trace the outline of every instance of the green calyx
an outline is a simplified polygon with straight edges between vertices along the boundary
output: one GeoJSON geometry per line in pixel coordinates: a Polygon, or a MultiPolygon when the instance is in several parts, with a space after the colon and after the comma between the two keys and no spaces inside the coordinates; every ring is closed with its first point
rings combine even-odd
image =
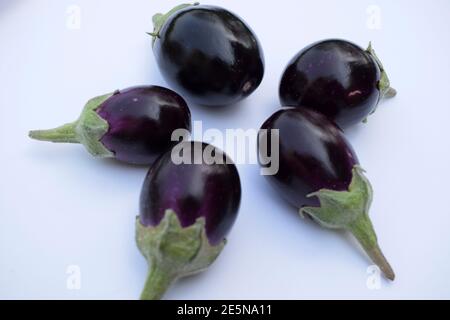
{"type": "Polygon", "coordinates": [[[153,37],[153,46],[156,40],[159,36],[161,30],[165,23],[169,18],[171,16],[175,13],[181,10],[192,6],[196,6],[200,3],[196,2],[192,4],[181,4],[175,7],[165,14],[158,13],[154,15],[152,19],[153,23],[153,28],[154,26],[153,32],[149,33],[148,34],[153,37]]]}
{"type": "Polygon", "coordinates": [[[158,226],[152,227],[147,227],[143,226],[138,217],[136,221],[136,240],[138,248],[149,264],[149,271],[145,286],[141,295],[142,300],[160,300],[164,294],[174,281],[180,278],[201,272],[209,267],[216,259],[222,250],[226,242],[225,240],[216,246],[211,246],[206,235],[204,218],[198,218],[194,224],[186,228],[182,227],[178,218],[174,211],[169,209],[165,213],[164,217],[158,226]]]}
{"type": "Polygon", "coordinates": [[[369,45],[366,51],[374,60],[377,64],[381,72],[381,76],[378,85],[378,90],[379,88],[381,94],[381,98],[390,98],[396,96],[397,92],[395,89],[390,86],[390,82],[386,72],[381,61],[376,54],[372,46],[371,42],[369,42],[369,45]]]}
{"type": "Polygon", "coordinates": [[[108,94],[96,97],[88,101],[83,110],[83,111],[78,120],[53,129],[45,130],[37,130],[29,132],[29,137],[36,140],[53,142],[58,143],[78,143],[83,144],[92,155],[98,157],[114,157],[114,154],[103,145],[100,140],[109,130],[109,126],[107,122],[98,115],[96,111],[102,103],[111,97],[113,93],[108,94]]]}
{"type": "Polygon", "coordinates": [[[300,209],[300,213],[309,215],[323,227],[335,229],[344,229],[350,231],[355,237],[372,260],[383,272],[388,279],[394,280],[395,275],[390,265],[379,248],[376,235],[368,214],[372,199],[373,191],[370,183],[363,173],[363,169],[356,164],[352,171],[352,180],[347,191],[337,191],[326,189],[322,189],[307,196],[310,197],[317,197],[320,202],[320,207],[304,207],[300,209]]]}

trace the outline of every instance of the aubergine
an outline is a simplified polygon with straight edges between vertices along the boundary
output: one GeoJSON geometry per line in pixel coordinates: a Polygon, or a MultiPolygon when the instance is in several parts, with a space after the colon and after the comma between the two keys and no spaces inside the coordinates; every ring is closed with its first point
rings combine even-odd
{"type": "Polygon", "coordinates": [[[381,99],[395,96],[396,92],[390,85],[390,81],[382,64],[371,45],[365,50],[355,44],[345,40],[331,39],[317,42],[303,49],[290,61],[283,74],[279,87],[280,105],[312,109],[323,114],[336,123],[343,129],[367,119],[369,115],[375,111],[381,99]]]}
{"type": "Polygon", "coordinates": [[[372,260],[382,271],[388,279],[394,280],[395,276],[394,272],[380,249],[374,229],[368,214],[372,199],[373,192],[370,182],[365,176],[353,149],[344,136],[342,130],[323,115],[307,108],[285,108],[276,112],[262,125],[258,146],[260,158],[265,156],[268,150],[272,150],[273,141],[279,141],[279,167],[276,173],[267,177],[276,190],[291,204],[299,209],[300,215],[310,217],[324,227],[334,229],[342,229],[350,231],[355,237],[372,260]],[[273,134],[277,135],[277,139],[273,139],[273,134]]]}
{"type": "Polygon", "coordinates": [[[153,18],[154,30],[150,34],[153,38],[153,51],[161,73],[168,84],[189,101],[206,106],[224,106],[234,104],[252,94],[258,87],[263,79],[264,69],[264,60],[263,51],[257,37],[248,25],[238,16],[223,8],[195,3],[179,5],[165,14],[156,14],[153,18]]]}
{"type": "Polygon", "coordinates": [[[191,113],[184,99],[174,91],[158,86],[138,86],[103,95],[89,100],[78,120],[54,129],[30,131],[29,136],[34,139],[59,143],[82,143],[93,156],[104,158],[114,158],[122,162],[139,165],[150,165],[162,154],[179,141],[172,141],[172,133],[178,129],[191,130],[191,113]]]}
{"type": "Polygon", "coordinates": [[[170,286],[178,279],[207,269],[219,255],[226,242],[225,238],[231,229],[237,217],[241,198],[241,185],[239,175],[235,165],[222,150],[205,143],[184,141],[175,146],[158,159],[148,172],[141,192],[139,216],[136,221],[136,236],[138,248],[149,263],[149,273],[141,296],[143,300],[160,300],[170,286]]]}

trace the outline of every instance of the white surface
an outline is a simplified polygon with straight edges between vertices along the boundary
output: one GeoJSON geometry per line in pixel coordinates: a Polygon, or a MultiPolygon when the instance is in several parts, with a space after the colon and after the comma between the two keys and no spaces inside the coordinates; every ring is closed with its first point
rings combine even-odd
{"type": "MultiPolygon", "coordinates": [[[[250,98],[236,107],[218,111],[191,105],[194,120],[203,120],[203,128],[257,128],[278,106],[277,87],[282,70],[293,55],[311,42],[330,37],[345,38],[364,46],[371,40],[380,56],[399,95],[393,100],[383,103],[367,125],[359,125],[347,132],[375,189],[375,196],[371,214],[382,247],[398,277],[392,285],[382,279],[380,290],[369,290],[366,284],[369,261],[349,237],[322,229],[310,222],[301,220],[273,191],[254,165],[239,165],[244,194],[240,213],[225,250],[213,266],[203,274],[179,282],[166,294],[168,299],[275,298],[450,298],[450,210],[448,205],[450,176],[449,105],[450,72],[449,1],[264,1],[208,1],[238,13],[249,23],[257,34],[265,50],[266,72],[262,85],[250,98]],[[367,8],[374,3],[381,9],[381,29],[367,28],[367,8]]],[[[134,244],[134,218],[137,213],[139,192],[146,170],[91,158],[81,146],[38,143],[27,138],[28,129],[52,127],[76,119],[87,98],[119,88],[140,84],[164,84],[157,69],[151,49],[151,41],[144,31],[151,31],[151,14],[172,8],[179,1],[34,0],[0,0],[0,173],[0,298],[133,299],[139,296],[146,274],[146,264],[134,244]],[[72,3],[81,7],[81,28],[77,31],[67,27],[67,9],[72,3]],[[81,273],[81,290],[68,290],[66,270],[71,265],[79,266],[81,273]]]]}

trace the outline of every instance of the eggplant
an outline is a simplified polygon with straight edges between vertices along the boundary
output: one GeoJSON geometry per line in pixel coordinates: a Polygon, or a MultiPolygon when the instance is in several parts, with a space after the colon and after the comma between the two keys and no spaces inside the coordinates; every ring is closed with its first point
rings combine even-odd
{"type": "Polygon", "coordinates": [[[396,91],[390,87],[390,82],[382,64],[376,55],[370,43],[366,51],[349,41],[331,39],[317,42],[303,49],[290,61],[283,74],[280,82],[279,93],[281,105],[288,106],[313,109],[323,114],[335,122],[343,129],[358,122],[365,121],[370,114],[374,112],[381,98],[396,96],[396,91]]]}
{"type": "Polygon", "coordinates": [[[222,250],[226,242],[225,238],[235,222],[239,210],[241,195],[241,187],[239,175],[235,166],[225,153],[213,146],[206,143],[183,141],[161,156],[150,169],[143,185],[140,200],[140,213],[136,220],[136,240],[138,248],[149,263],[149,273],[141,297],[144,301],[160,299],[173,282],[179,278],[203,271],[215,260],[222,250]]]}
{"type": "Polygon", "coordinates": [[[174,91],[158,86],[137,86],[97,97],[89,100],[78,120],[54,129],[30,131],[29,135],[32,139],[61,143],[82,143],[93,156],[105,158],[113,158],[126,163],[140,165],[150,165],[163,153],[178,142],[171,139],[173,131],[179,129],[191,130],[191,113],[184,99],[174,91]]]}
{"type": "Polygon", "coordinates": [[[279,171],[273,175],[266,176],[274,187],[289,203],[298,208],[301,215],[310,217],[321,225],[327,228],[348,230],[352,233],[372,260],[383,272],[388,279],[395,280],[394,272],[379,247],[374,229],[368,214],[372,199],[373,192],[370,182],[365,176],[353,149],[344,136],[342,130],[323,115],[307,108],[285,108],[273,114],[262,126],[260,133],[258,147],[260,159],[266,155],[268,150],[272,150],[273,141],[279,141],[279,171]],[[272,134],[278,135],[277,140],[273,140],[272,134]]]}
{"type": "Polygon", "coordinates": [[[264,58],[262,49],[256,36],[249,26],[240,18],[236,15],[223,8],[195,3],[179,5],[165,14],[157,14],[153,16],[154,31],[150,34],[153,38],[153,51],[160,70],[167,83],[188,100],[204,106],[224,106],[236,103],[253,93],[261,83],[264,72],[264,58]]]}

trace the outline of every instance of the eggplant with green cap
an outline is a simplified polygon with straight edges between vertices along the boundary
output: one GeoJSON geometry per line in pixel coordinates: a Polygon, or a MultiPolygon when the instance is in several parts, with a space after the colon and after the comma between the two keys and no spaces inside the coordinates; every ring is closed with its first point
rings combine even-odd
{"type": "Polygon", "coordinates": [[[81,143],[93,156],[105,158],[113,158],[126,163],[141,165],[150,165],[163,153],[179,141],[172,141],[172,133],[178,129],[191,130],[191,116],[190,111],[184,99],[172,90],[157,86],[138,86],[103,95],[89,100],[78,120],[54,129],[30,131],[29,136],[34,139],[59,143],[81,143]]]}
{"type": "Polygon", "coordinates": [[[263,51],[256,36],[249,26],[238,16],[223,8],[196,3],[179,5],[165,14],[157,14],[153,16],[154,31],[149,33],[153,38],[153,51],[160,70],[167,83],[189,101],[206,106],[224,106],[236,103],[247,97],[257,89],[263,79],[264,69],[264,60],[263,51]]]}
{"type": "Polygon", "coordinates": [[[136,237],[138,248],[149,264],[148,276],[140,298],[144,300],[160,300],[169,287],[178,279],[207,269],[215,260],[221,252],[226,242],[225,238],[231,229],[237,217],[241,196],[241,187],[239,175],[235,165],[227,155],[219,149],[206,143],[184,141],[177,145],[158,159],[149,171],[142,188],[140,200],[140,213],[136,221],[136,237]]]}
{"type": "Polygon", "coordinates": [[[340,129],[323,115],[307,108],[284,108],[271,116],[261,127],[258,147],[262,166],[267,166],[266,162],[267,150],[279,149],[279,170],[273,175],[266,176],[275,188],[285,199],[299,210],[301,216],[308,216],[326,228],[347,230],[352,233],[372,260],[382,271],[388,279],[394,280],[395,276],[394,272],[381,250],[371,221],[368,214],[372,200],[373,190],[361,167],[354,151],[340,129]],[[278,141],[280,148],[273,148],[273,141],[278,141]],[[276,135],[276,140],[271,136],[276,135]]]}
{"type": "Polygon", "coordinates": [[[391,86],[386,71],[371,45],[365,50],[349,41],[337,39],[330,39],[317,42],[303,49],[290,61],[283,74],[279,88],[280,101],[282,106],[287,107],[309,108],[321,113],[339,125],[343,129],[349,126],[366,120],[369,115],[375,111],[381,99],[395,96],[396,92],[391,86]]]}

